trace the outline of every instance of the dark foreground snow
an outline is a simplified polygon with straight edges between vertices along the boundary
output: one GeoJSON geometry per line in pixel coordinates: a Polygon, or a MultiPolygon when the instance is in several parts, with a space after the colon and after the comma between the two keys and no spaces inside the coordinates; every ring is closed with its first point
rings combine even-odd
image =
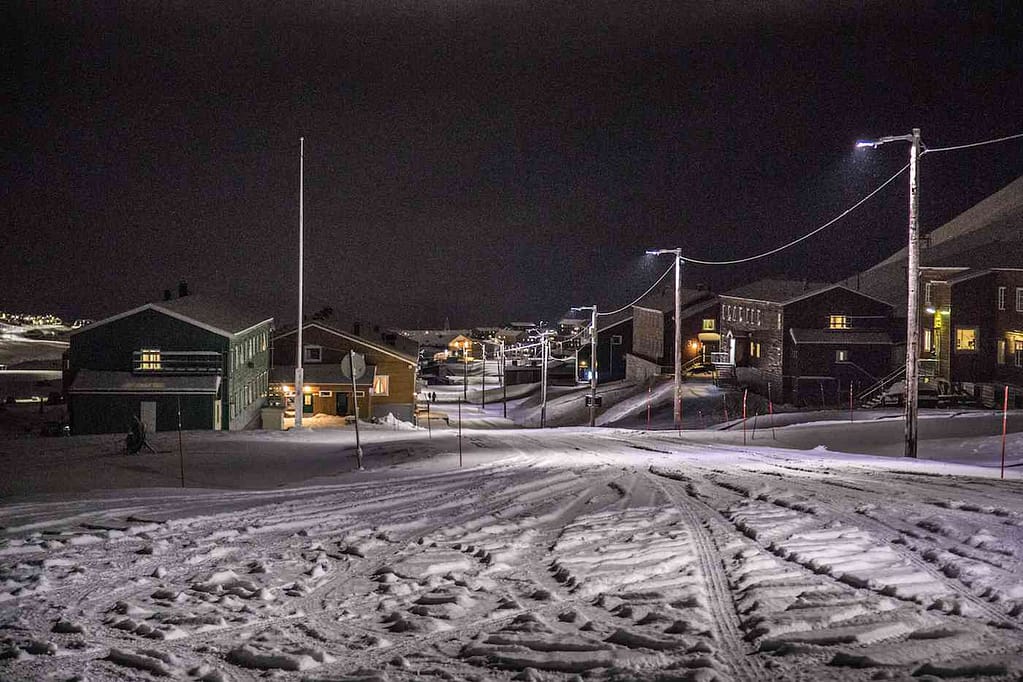
{"type": "MultiPolygon", "coordinates": [[[[681,442],[673,434],[587,429],[515,430],[467,431],[462,470],[450,432],[367,431],[368,472],[350,472],[351,434],[346,430],[285,434],[188,436],[188,488],[175,490],[176,441],[160,440],[157,455],[130,459],[114,453],[103,439],[30,441],[60,449],[19,465],[42,491],[61,492],[61,500],[43,499],[22,488],[0,508],[0,678],[7,680],[251,680],[573,679],[656,680],[867,680],[926,676],[1016,680],[1023,674],[1023,482],[1017,466],[999,481],[991,438],[976,439],[975,446],[941,443],[972,464],[846,456],[820,450],[792,451],[751,444],[681,442]],[[104,473],[108,489],[153,479],[168,487],[86,493],[60,476],[82,470],[83,462],[104,473]],[[229,487],[230,470],[252,490],[200,490],[201,486],[229,487]],[[274,487],[313,476],[317,480],[295,487],[274,487]]],[[[1023,440],[1013,435],[1010,450],[1018,453],[1023,440]]]]}

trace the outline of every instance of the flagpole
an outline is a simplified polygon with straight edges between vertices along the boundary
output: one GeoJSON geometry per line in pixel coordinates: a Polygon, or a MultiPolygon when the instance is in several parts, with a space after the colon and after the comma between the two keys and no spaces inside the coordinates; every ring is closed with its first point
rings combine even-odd
{"type": "Polygon", "coordinates": [[[300,137],[300,186],[299,209],[299,270],[298,287],[297,360],[295,372],[295,410],[294,427],[297,429],[302,427],[302,419],[304,407],[304,388],[303,349],[303,269],[304,247],[304,137],[300,137]]]}

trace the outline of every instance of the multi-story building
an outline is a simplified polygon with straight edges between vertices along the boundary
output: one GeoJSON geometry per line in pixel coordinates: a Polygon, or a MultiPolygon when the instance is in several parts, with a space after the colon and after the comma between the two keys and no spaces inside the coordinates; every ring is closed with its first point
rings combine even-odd
{"type": "Polygon", "coordinates": [[[721,362],[735,367],[738,380],[783,400],[799,404],[816,404],[836,402],[844,386],[865,388],[888,373],[892,365],[891,305],[840,285],[817,284],[804,282],[766,279],[744,286],[721,296],[720,323],[722,338],[721,362]]]}
{"type": "Polygon", "coordinates": [[[71,429],[74,434],[126,432],[137,418],[150,432],[178,429],[196,429],[235,430],[257,425],[269,381],[269,343],[273,319],[228,302],[199,295],[186,295],[173,300],[149,303],[83,327],[71,333],[65,371],[71,429]]]}

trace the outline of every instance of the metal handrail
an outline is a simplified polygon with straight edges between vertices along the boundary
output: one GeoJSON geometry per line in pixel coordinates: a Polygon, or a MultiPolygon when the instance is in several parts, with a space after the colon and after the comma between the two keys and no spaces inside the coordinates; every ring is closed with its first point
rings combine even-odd
{"type": "Polygon", "coordinates": [[[875,383],[857,396],[857,402],[864,402],[875,394],[886,389],[892,384],[901,379],[905,376],[906,367],[903,365],[875,383]]]}

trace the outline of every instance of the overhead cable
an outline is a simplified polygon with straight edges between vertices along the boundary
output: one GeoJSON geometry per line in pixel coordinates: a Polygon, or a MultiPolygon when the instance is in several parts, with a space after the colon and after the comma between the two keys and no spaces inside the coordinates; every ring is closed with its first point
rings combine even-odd
{"type": "Polygon", "coordinates": [[[972,143],[960,145],[937,148],[926,147],[922,154],[950,151],[963,149],[998,143],[1015,139],[1023,138],[1023,133],[1019,133],[1013,135],[972,143]]]}
{"type": "Polygon", "coordinates": [[[637,303],[649,294],[674,268],[674,264],[668,268],[655,283],[642,294],[633,301],[626,305],[616,310],[607,312],[597,312],[597,316],[605,316],[614,315],[628,309],[629,308],[637,303]]]}
{"type": "Polygon", "coordinates": [[[683,262],[705,265],[730,265],[746,263],[773,255],[791,247],[817,234],[846,216],[868,200],[897,178],[910,167],[909,162],[874,190],[838,215],[820,226],[798,238],[774,249],[747,258],[719,261],[711,261],[682,256],[683,262]]]}

